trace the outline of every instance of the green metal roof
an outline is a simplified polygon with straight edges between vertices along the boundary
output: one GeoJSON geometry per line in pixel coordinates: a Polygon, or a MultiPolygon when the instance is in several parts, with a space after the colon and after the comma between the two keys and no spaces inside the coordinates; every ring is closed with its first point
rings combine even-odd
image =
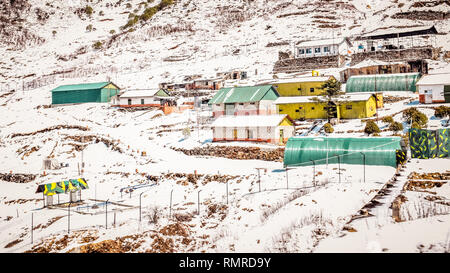
{"type": "Polygon", "coordinates": [[[407,91],[416,92],[416,84],[420,77],[420,73],[403,73],[399,74],[388,74],[366,75],[351,76],[348,80],[346,84],[346,93],[357,92],[365,92],[388,91],[407,91]]]}
{"type": "Polygon", "coordinates": [[[284,156],[284,166],[306,166],[313,165],[312,159],[316,165],[327,163],[327,157],[329,164],[336,164],[340,161],[343,164],[364,164],[364,159],[362,152],[365,156],[365,161],[366,165],[378,165],[396,167],[397,162],[396,155],[397,150],[401,150],[401,137],[369,137],[347,138],[315,137],[291,137],[286,144],[284,156]]]}
{"type": "Polygon", "coordinates": [[[88,83],[82,84],[64,85],[60,86],[52,90],[52,92],[63,91],[72,91],[89,90],[93,90],[100,89],[104,87],[109,84],[114,84],[110,82],[101,82],[97,83],[88,83]]]}
{"type": "Polygon", "coordinates": [[[241,87],[223,88],[219,90],[209,102],[208,104],[235,103],[252,102],[263,100],[273,100],[278,99],[279,95],[275,89],[270,85],[263,85],[261,86],[247,86],[241,87]]]}

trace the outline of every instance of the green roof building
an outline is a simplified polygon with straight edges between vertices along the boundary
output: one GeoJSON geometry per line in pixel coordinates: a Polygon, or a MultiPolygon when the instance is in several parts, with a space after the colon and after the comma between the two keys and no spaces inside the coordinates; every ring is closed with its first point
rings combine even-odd
{"type": "Polygon", "coordinates": [[[71,85],[63,85],[56,88],[52,90],[52,104],[72,104],[77,103],[98,102],[96,103],[105,102],[109,102],[112,96],[118,95],[120,88],[112,82],[100,82],[98,83],[77,84],[71,85]]]}
{"type": "Polygon", "coordinates": [[[216,117],[223,115],[257,115],[276,114],[276,108],[273,102],[279,97],[279,93],[270,85],[264,85],[260,86],[248,86],[224,88],[220,89],[207,104],[212,105],[213,116],[216,117]]]}

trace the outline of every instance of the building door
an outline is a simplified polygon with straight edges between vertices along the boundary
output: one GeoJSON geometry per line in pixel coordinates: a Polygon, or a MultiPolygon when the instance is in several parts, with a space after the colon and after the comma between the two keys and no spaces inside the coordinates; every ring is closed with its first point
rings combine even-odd
{"type": "Polygon", "coordinates": [[[128,100],[128,105],[131,105],[131,101],[133,100],[129,99],[128,100]]]}
{"type": "Polygon", "coordinates": [[[238,130],[237,129],[233,129],[233,137],[236,141],[238,134],[238,130]]]}
{"type": "Polygon", "coordinates": [[[445,85],[444,88],[444,94],[445,102],[450,102],[450,85],[445,85]]]}
{"type": "Polygon", "coordinates": [[[280,137],[279,144],[282,145],[284,144],[284,130],[282,129],[280,129],[280,137]]]}
{"type": "Polygon", "coordinates": [[[247,139],[253,139],[253,131],[249,129],[247,129],[247,139]]]}
{"type": "Polygon", "coordinates": [[[425,93],[425,103],[427,104],[432,103],[432,91],[430,90],[426,90],[425,93]]]}
{"type": "Polygon", "coordinates": [[[235,109],[235,105],[233,104],[225,104],[225,115],[234,115],[235,109]]]}

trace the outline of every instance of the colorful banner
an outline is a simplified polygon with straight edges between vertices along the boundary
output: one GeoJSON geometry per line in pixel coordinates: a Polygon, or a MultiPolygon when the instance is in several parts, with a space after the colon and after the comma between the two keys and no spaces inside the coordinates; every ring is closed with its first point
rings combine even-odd
{"type": "Polygon", "coordinates": [[[83,177],[78,179],[70,179],[65,181],[57,182],[41,185],[39,185],[36,191],[36,193],[44,192],[43,193],[43,194],[49,196],[57,194],[72,192],[85,189],[89,189],[86,181],[83,177]]]}
{"type": "Polygon", "coordinates": [[[449,136],[450,130],[448,129],[429,130],[413,128],[409,130],[409,138],[411,153],[412,158],[426,159],[440,157],[438,158],[449,157],[449,145],[450,147],[449,136]]]}

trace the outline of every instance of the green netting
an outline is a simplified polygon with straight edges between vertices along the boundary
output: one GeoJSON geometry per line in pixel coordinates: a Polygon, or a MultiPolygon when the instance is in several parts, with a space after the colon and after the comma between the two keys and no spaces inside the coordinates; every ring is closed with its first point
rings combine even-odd
{"type": "Polygon", "coordinates": [[[440,157],[438,158],[449,157],[450,141],[449,142],[450,130],[448,129],[429,130],[413,128],[409,130],[409,138],[411,153],[412,158],[426,159],[440,157]]]}
{"type": "Polygon", "coordinates": [[[373,75],[353,76],[349,78],[346,84],[346,93],[359,92],[365,92],[388,91],[407,91],[416,92],[416,84],[420,77],[420,73],[405,73],[401,74],[383,74],[373,75]]]}
{"type": "Polygon", "coordinates": [[[306,166],[316,164],[334,164],[339,163],[348,164],[361,164],[372,165],[390,166],[397,167],[397,151],[402,150],[400,137],[382,137],[345,138],[307,137],[293,137],[288,140],[285,148],[284,159],[284,166],[306,166]]]}
{"type": "Polygon", "coordinates": [[[437,155],[439,158],[448,157],[450,156],[449,152],[450,148],[450,139],[449,141],[450,135],[450,129],[439,129],[437,133],[438,135],[438,151],[437,155]]]}

